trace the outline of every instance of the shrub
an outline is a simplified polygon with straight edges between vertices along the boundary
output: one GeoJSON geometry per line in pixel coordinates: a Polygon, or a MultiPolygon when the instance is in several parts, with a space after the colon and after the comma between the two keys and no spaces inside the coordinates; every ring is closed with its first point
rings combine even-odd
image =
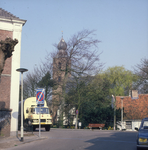
{"type": "Polygon", "coordinates": [[[109,130],[113,130],[113,127],[109,126],[108,129],[109,130]]]}

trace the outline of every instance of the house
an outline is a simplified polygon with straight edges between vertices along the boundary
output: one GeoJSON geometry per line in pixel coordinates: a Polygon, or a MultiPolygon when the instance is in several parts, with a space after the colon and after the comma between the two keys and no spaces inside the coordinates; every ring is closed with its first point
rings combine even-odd
{"type": "MultiPolygon", "coordinates": [[[[123,128],[130,131],[135,131],[135,127],[138,127],[139,128],[141,121],[143,118],[148,117],[148,94],[139,94],[138,97],[134,98],[131,96],[116,96],[116,109],[122,108],[122,98],[123,100],[123,128]]],[[[121,126],[119,125],[117,125],[117,129],[118,127],[121,131],[121,126]]]]}
{"type": "Polygon", "coordinates": [[[19,68],[20,68],[20,63],[21,43],[21,38],[22,28],[26,21],[19,18],[1,8],[0,9],[0,41],[4,41],[6,38],[17,39],[18,41],[17,45],[14,47],[14,51],[12,56],[6,60],[5,64],[4,69],[1,75],[0,88],[0,135],[5,136],[10,136],[10,134],[16,134],[17,128],[18,111],[19,99],[19,91],[20,77],[20,73],[15,70],[19,68]]]}

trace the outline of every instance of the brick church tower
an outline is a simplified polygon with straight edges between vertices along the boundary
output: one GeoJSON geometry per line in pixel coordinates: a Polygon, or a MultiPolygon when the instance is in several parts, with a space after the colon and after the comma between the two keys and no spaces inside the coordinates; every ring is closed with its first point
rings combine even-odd
{"type": "Polygon", "coordinates": [[[19,18],[1,8],[0,9],[0,41],[3,41],[7,38],[16,39],[18,40],[18,44],[14,47],[14,52],[13,52],[11,57],[6,59],[4,69],[1,76],[0,87],[0,135],[5,136],[10,136],[10,133],[15,134],[17,130],[18,109],[19,97],[19,88],[20,74],[15,70],[19,68],[20,68],[20,61],[21,41],[21,37],[22,27],[25,23],[26,21],[19,18]]]}
{"type": "Polygon", "coordinates": [[[61,104],[62,100],[63,86],[65,86],[67,78],[70,77],[70,73],[69,71],[71,66],[71,62],[69,56],[68,58],[67,49],[67,45],[63,38],[64,37],[62,37],[57,47],[58,48],[58,52],[54,58],[53,59],[53,79],[58,83],[58,87],[54,90],[53,91],[52,99],[53,105],[52,104],[53,116],[53,124],[57,122],[57,115],[58,117],[57,111],[59,107],[61,104]]]}

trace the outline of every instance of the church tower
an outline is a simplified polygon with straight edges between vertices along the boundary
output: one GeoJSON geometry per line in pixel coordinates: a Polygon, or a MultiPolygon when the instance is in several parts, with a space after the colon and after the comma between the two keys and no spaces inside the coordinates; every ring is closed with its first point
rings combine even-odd
{"type": "Polygon", "coordinates": [[[57,83],[57,88],[54,90],[53,91],[52,99],[53,105],[52,104],[53,116],[53,124],[57,122],[57,115],[60,115],[56,113],[58,112],[57,111],[59,107],[61,104],[63,97],[62,99],[63,87],[64,85],[65,87],[66,81],[70,75],[71,62],[69,57],[68,56],[67,49],[67,45],[63,38],[64,37],[62,37],[58,45],[57,46],[58,52],[54,58],[53,59],[53,78],[57,83]]]}
{"type": "Polygon", "coordinates": [[[63,81],[64,76],[65,74],[66,64],[68,60],[67,60],[68,58],[67,53],[66,49],[67,51],[67,45],[63,38],[62,38],[59,43],[57,47],[59,51],[58,52],[54,59],[53,60],[53,79],[59,82],[63,81]]]}

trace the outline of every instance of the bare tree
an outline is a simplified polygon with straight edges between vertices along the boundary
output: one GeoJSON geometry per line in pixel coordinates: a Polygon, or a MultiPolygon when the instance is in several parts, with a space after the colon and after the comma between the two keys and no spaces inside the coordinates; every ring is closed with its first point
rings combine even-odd
{"type": "Polygon", "coordinates": [[[137,88],[139,92],[139,93],[143,94],[148,93],[148,59],[144,58],[142,60],[141,58],[141,63],[136,65],[134,69],[135,71],[135,73],[139,78],[135,86],[135,88],[137,88]]]}
{"type": "Polygon", "coordinates": [[[34,97],[34,95],[35,97],[37,86],[38,88],[37,83],[40,81],[41,77],[39,73],[41,72],[37,72],[35,68],[32,72],[28,72],[26,75],[26,76],[24,80],[24,85],[23,83],[24,87],[23,89],[24,95],[24,97],[25,99],[29,97],[34,97]]]}
{"type": "MultiPolygon", "coordinates": [[[[45,78],[46,75],[47,77],[47,74],[52,74],[51,71],[51,67],[50,65],[52,64],[48,63],[47,62],[46,57],[45,59],[46,61],[40,63],[42,64],[40,66],[36,66],[33,70],[34,71],[30,72],[27,73],[25,78],[24,79],[24,98],[33,97],[31,96],[36,96],[36,89],[41,88],[45,88],[46,85],[44,87],[44,83],[47,84],[46,83],[46,81],[44,81],[41,85],[41,81],[45,78]]],[[[51,89],[47,89],[47,86],[46,88],[46,99],[48,102],[50,98],[51,100],[50,96],[51,98],[51,89]]],[[[47,80],[49,80],[48,78],[47,80]]]]}
{"type": "Polygon", "coordinates": [[[58,87],[54,92],[55,95],[59,95],[53,97],[53,106],[56,101],[56,105],[60,105],[61,106],[61,111],[63,111],[63,105],[64,107],[65,102],[66,90],[66,85],[70,77],[71,78],[76,79],[76,84],[79,79],[77,78],[81,78],[84,76],[93,75],[102,68],[103,64],[101,63],[100,62],[100,54],[101,54],[98,49],[99,40],[95,39],[95,30],[91,30],[84,29],[71,37],[66,43],[66,45],[65,45],[63,37],[60,42],[64,42],[62,44],[66,46],[62,47],[64,49],[61,49],[60,44],[54,44],[55,48],[59,49],[54,53],[52,53],[53,63],[53,78],[59,82],[58,87]]]}
{"type": "MultiPolygon", "coordinates": [[[[95,71],[101,67],[102,67],[102,63],[100,63],[100,59],[99,57],[101,53],[99,52],[98,48],[98,44],[100,41],[94,38],[95,34],[95,30],[91,30],[91,31],[84,29],[71,37],[66,43],[67,43],[67,48],[65,51],[67,58],[65,64],[65,69],[60,71],[64,71],[66,76],[69,71],[71,74],[71,75],[75,74],[79,75],[80,74],[93,74],[94,72],[95,71]]],[[[56,53],[52,53],[52,56],[54,59],[58,52],[58,49],[56,53]]],[[[55,44],[54,45],[57,49],[57,44],[55,44]]],[[[58,65],[57,68],[58,70],[58,65]]]]}

